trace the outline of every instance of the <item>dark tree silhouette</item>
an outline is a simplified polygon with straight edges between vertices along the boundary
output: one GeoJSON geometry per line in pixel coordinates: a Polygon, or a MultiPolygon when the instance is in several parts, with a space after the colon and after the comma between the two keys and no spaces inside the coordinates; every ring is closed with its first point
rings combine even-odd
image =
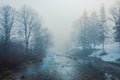
{"type": "Polygon", "coordinates": [[[19,11],[19,18],[18,19],[20,23],[23,27],[23,30],[25,38],[26,51],[26,55],[30,54],[29,53],[28,48],[29,48],[30,40],[33,28],[35,27],[38,21],[38,18],[36,17],[38,17],[34,10],[30,9],[25,6],[19,11]]]}
{"type": "Polygon", "coordinates": [[[1,34],[3,35],[4,45],[4,52],[6,55],[10,44],[11,32],[13,25],[14,27],[16,13],[15,9],[11,8],[13,7],[7,6],[3,6],[0,10],[0,18],[1,32],[2,30],[1,34]]]}
{"type": "Polygon", "coordinates": [[[112,6],[110,10],[112,17],[112,19],[111,19],[115,25],[114,27],[115,33],[114,32],[115,37],[115,41],[120,43],[120,1],[117,1],[115,5],[113,7],[112,6]]]}

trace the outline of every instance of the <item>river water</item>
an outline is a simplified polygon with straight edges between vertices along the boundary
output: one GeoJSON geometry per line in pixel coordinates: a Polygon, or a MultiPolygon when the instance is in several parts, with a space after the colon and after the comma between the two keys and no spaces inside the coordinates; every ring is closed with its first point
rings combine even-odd
{"type": "MultiPolygon", "coordinates": [[[[49,53],[44,59],[42,63],[43,64],[38,64],[40,63],[30,65],[24,70],[20,72],[19,71],[17,75],[16,73],[16,78],[17,80],[21,80],[21,76],[22,78],[23,76],[27,79],[25,80],[37,80],[37,78],[41,76],[40,73],[48,74],[52,74],[52,76],[59,77],[60,80],[74,80],[76,73],[77,72],[75,68],[76,66],[75,67],[76,62],[72,59],[68,57],[67,58],[67,54],[59,53],[49,53]]],[[[58,80],[58,78],[56,79],[58,80]]]]}

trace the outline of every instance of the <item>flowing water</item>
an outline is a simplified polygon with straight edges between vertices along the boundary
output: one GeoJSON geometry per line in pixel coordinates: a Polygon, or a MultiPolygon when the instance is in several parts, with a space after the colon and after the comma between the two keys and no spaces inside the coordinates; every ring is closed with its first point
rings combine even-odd
{"type": "Polygon", "coordinates": [[[53,74],[53,76],[61,78],[59,79],[62,80],[74,80],[75,74],[76,76],[75,62],[74,60],[68,57],[67,58],[67,54],[60,53],[56,54],[58,53],[49,53],[44,59],[42,63],[43,64],[36,63],[38,64],[29,65],[26,69],[22,71],[17,74],[17,80],[20,80],[21,76],[25,76],[27,79],[32,80],[36,80],[35,78],[39,76],[42,76],[38,74],[42,72],[46,73],[53,74]]]}

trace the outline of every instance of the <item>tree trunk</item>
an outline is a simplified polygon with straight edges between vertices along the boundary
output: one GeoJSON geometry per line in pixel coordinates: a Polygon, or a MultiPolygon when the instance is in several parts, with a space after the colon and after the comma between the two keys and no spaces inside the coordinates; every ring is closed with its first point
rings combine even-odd
{"type": "Polygon", "coordinates": [[[105,53],[104,44],[104,40],[102,45],[103,53],[105,53]]]}
{"type": "Polygon", "coordinates": [[[8,33],[6,33],[5,39],[4,50],[4,54],[7,55],[8,50],[10,42],[10,39],[8,33]]]}
{"type": "Polygon", "coordinates": [[[26,41],[26,56],[28,56],[28,41],[26,41]]]}
{"type": "Polygon", "coordinates": [[[93,44],[95,50],[96,46],[95,41],[93,44]]]}

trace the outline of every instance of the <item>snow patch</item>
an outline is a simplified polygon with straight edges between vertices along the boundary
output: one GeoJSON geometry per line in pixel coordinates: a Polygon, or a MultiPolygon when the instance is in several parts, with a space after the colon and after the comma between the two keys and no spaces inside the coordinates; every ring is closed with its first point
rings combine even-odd
{"type": "Polygon", "coordinates": [[[107,54],[103,56],[100,56],[100,53],[102,53],[102,50],[96,51],[94,52],[89,56],[94,57],[100,58],[104,61],[109,61],[114,62],[118,59],[120,58],[120,47],[119,43],[109,43],[111,44],[106,44],[105,46],[105,50],[107,54]]]}

